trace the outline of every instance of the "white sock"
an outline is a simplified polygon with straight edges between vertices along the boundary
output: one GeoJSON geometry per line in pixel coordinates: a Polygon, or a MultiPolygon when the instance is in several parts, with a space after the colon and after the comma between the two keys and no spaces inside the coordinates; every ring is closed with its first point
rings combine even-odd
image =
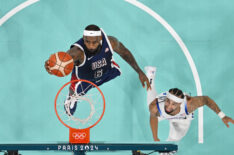
{"type": "Polygon", "coordinates": [[[151,90],[148,90],[147,93],[147,105],[149,106],[152,101],[156,98],[157,94],[155,87],[155,83],[154,82],[156,81],[154,81],[156,74],[156,67],[151,66],[147,66],[145,67],[146,75],[148,78],[151,86],[151,90]]]}

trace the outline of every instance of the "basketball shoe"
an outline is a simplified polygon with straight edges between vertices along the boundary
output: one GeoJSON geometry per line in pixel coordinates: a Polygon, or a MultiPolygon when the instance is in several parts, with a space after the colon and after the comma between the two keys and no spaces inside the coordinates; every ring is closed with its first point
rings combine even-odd
{"type": "Polygon", "coordinates": [[[76,101],[75,97],[71,96],[68,96],[65,101],[64,103],[64,107],[65,111],[68,116],[72,116],[74,113],[76,109],[77,105],[77,99],[76,101]]]}

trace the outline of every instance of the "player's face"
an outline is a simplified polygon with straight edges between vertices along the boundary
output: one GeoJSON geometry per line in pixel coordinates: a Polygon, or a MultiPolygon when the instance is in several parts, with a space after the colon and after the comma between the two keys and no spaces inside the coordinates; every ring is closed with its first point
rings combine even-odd
{"type": "Polygon", "coordinates": [[[169,114],[175,111],[180,105],[180,103],[175,102],[169,99],[166,99],[165,104],[165,111],[169,114]]]}
{"type": "Polygon", "coordinates": [[[83,39],[84,39],[84,43],[86,47],[88,50],[88,51],[93,52],[95,52],[100,44],[101,39],[102,38],[97,36],[97,37],[84,36],[83,39]]]}

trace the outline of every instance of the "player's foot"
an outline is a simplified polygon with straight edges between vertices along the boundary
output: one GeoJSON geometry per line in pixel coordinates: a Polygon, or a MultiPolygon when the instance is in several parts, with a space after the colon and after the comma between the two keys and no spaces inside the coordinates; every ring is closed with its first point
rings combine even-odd
{"type": "Polygon", "coordinates": [[[156,67],[151,66],[147,66],[143,69],[145,69],[146,75],[148,78],[151,85],[154,78],[155,78],[156,72],[156,67]]]}
{"type": "Polygon", "coordinates": [[[64,107],[65,111],[68,116],[72,116],[74,113],[76,109],[77,103],[77,102],[72,96],[68,96],[64,103],[64,107]]]}

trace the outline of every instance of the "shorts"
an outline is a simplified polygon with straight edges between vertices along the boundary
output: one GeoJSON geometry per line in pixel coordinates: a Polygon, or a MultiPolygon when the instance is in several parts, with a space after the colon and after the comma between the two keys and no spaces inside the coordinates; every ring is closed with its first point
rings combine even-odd
{"type": "MultiPolygon", "coordinates": [[[[114,62],[112,69],[106,74],[105,74],[99,79],[95,81],[94,80],[90,80],[90,81],[98,86],[102,85],[102,84],[107,82],[121,75],[121,72],[119,66],[115,63],[114,62]]],[[[90,84],[85,82],[75,82],[70,85],[70,89],[72,89],[75,93],[75,90],[77,94],[85,95],[90,89],[94,87],[90,84]]],[[[71,80],[72,82],[72,80],[76,80],[78,79],[75,73],[72,73],[71,80]]],[[[84,80],[86,80],[85,78],[84,80]]]]}

